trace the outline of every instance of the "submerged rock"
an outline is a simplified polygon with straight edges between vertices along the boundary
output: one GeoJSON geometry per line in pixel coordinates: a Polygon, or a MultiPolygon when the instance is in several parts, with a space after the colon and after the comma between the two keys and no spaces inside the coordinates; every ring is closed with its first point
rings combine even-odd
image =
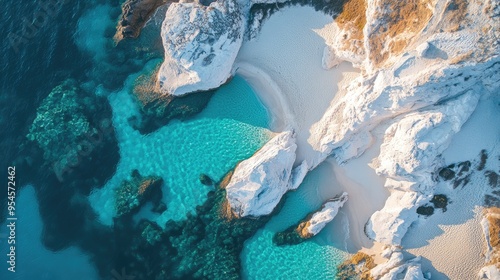
{"type": "Polygon", "coordinates": [[[132,126],[143,134],[148,134],[165,125],[173,119],[186,119],[202,111],[206,106],[215,92],[216,91],[208,91],[201,94],[189,94],[181,96],[165,95],[161,93],[157,77],[160,66],[159,65],[149,73],[144,73],[137,78],[134,84],[133,93],[135,100],[138,105],[141,115],[141,119],[134,118],[129,120],[132,126]]]}
{"type": "Polygon", "coordinates": [[[211,186],[215,183],[213,181],[208,175],[204,174],[200,174],[200,175],[199,179],[202,184],[207,186],[211,186]]]}
{"type": "MultiPolygon", "coordinates": [[[[105,97],[100,97],[92,93],[84,92],[75,80],[68,79],[60,85],[55,87],[43,101],[37,110],[37,114],[27,133],[28,145],[33,145],[40,149],[43,156],[43,162],[31,164],[39,164],[44,173],[43,176],[53,173],[58,181],[67,185],[86,185],[84,189],[89,192],[91,186],[102,185],[114,172],[114,168],[119,158],[118,148],[111,120],[111,109],[105,97]],[[111,167],[102,169],[103,165],[111,167]]],[[[35,152],[30,151],[31,156],[36,157],[35,152]]]]}
{"type": "Polygon", "coordinates": [[[172,0],[126,0],[122,5],[122,14],[117,26],[116,27],[116,33],[114,37],[116,43],[118,43],[122,40],[126,38],[137,38],[140,34],[141,30],[152,15],[159,7],[163,5],[168,3],[177,2],[172,0]]]}
{"type": "Polygon", "coordinates": [[[244,23],[239,4],[234,0],[219,0],[212,2],[207,6],[197,1],[189,3],[174,3],[168,8],[163,24],[161,33],[165,50],[165,58],[158,75],[159,87],[164,94],[179,95],[200,91],[215,89],[227,81],[231,76],[232,67],[243,40],[244,23]]]}
{"type": "Polygon", "coordinates": [[[295,134],[291,131],[285,131],[275,136],[250,158],[239,163],[236,167],[229,182],[226,187],[227,197],[228,202],[233,213],[238,217],[244,217],[251,216],[255,217],[264,216],[270,214],[278,204],[284,194],[292,188],[290,180],[292,172],[292,168],[296,157],[295,153],[297,146],[295,142],[295,134]]]}
{"type": "Polygon", "coordinates": [[[319,210],[310,214],[299,223],[298,226],[292,226],[283,232],[276,233],[272,241],[279,246],[284,245],[293,245],[298,244],[318,234],[326,225],[334,219],[340,209],[348,199],[348,194],[345,192],[337,197],[336,197],[325,202],[319,210]]]}
{"type": "Polygon", "coordinates": [[[163,183],[163,179],[161,177],[153,176],[149,176],[143,177],[137,170],[133,170],[131,175],[131,179],[129,181],[125,180],[121,184],[115,191],[115,196],[116,198],[115,205],[118,217],[134,213],[134,211],[138,210],[146,201],[151,200],[156,207],[161,203],[162,193],[161,187],[163,183]]]}
{"type": "Polygon", "coordinates": [[[441,169],[438,173],[441,178],[446,181],[451,181],[453,188],[464,187],[470,180],[470,175],[472,171],[471,168],[471,161],[465,161],[457,164],[452,164],[448,166],[441,169]]]}

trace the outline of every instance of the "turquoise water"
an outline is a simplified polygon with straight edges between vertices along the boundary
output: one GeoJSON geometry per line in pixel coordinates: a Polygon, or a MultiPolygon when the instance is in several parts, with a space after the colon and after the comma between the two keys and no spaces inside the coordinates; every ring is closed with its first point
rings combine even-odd
{"type": "MultiPolygon", "coordinates": [[[[235,77],[231,82],[217,90],[205,110],[192,119],[185,121],[175,120],[151,134],[142,135],[130,126],[127,118],[139,114],[130,94],[135,79],[140,73],[130,76],[123,90],[110,95],[109,100],[113,110],[113,123],[118,139],[121,158],[114,176],[103,188],[92,193],[90,198],[92,206],[100,216],[101,222],[110,225],[115,214],[114,203],[114,189],[125,179],[129,177],[131,170],[136,169],[143,175],[157,175],[163,177],[165,184],[163,191],[164,201],[168,209],[160,216],[149,211],[149,207],[144,207],[138,216],[155,220],[162,226],[168,219],[179,220],[185,218],[188,212],[194,213],[195,207],[203,203],[210,188],[199,183],[199,174],[205,173],[215,180],[219,180],[240,161],[249,157],[270,139],[271,133],[268,129],[269,123],[268,113],[247,83],[241,77],[235,77]]],[[[143,71],[149,71],[156,65],[157,61],[151,61],[143,71]]]]}
{"type": "Polygon", "coordinates": [[[272,280],[277,279],[334,279],[337,272],[336,268],[347,256],[343,242],[348,235],[347,224],[347,218],[341,209],[335,220],[316,236],[305,242],[297,245],[279,247],[273,244],[272,239],[274,234],[296,224],[309,213],[318,209],[326,197],[332,197],[341,191],[340,187],[330,182],[329,173],[332,169],[323,164],[308,174],[297,191],[288,193],[285,203],[279,214],[273,217],[270,222],[253,237],[247,241],[241,256],[243,268],[243,274],[246,279],[272,280]],[[322,188],[319,186],[328,186],[322,188]]]}

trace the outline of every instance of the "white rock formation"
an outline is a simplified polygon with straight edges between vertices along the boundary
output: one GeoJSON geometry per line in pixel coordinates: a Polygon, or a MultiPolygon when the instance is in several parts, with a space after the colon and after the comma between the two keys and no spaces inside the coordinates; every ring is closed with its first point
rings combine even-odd
{"type": "Polygon", "coordinates": [[[378,265],[370,271],[370,273],[374,279],[385,280],[395,280],[399,279],[410,280],[423,280],[428,278],[424,277],[421,267],[420,261],[421,257],[417,257],[406,261],[405,262],[403,254],[400,250],[395,250],[391,255],[388,261],[384,263],[378,265]]]}
{"type": "Polygon", "coordinates": [[[308,227],[307,225],[306,229],[308,233],[313,236],[317,235],[326,225],[328,223],[332,221],[338,213],[339,210],[344,204],[348,199],[348,195],[345,191],[343,194],[336,198],[330,200],[325,203],[319,211],[314,213],[311,218],[307,221],[308,227]]]}
{"type": "Polygon", "coordinates": [[[274,137],[250,158],[239,163],[235,169],[231,179],[226,188],[226,196],[232,210],[237,216],[242,217],[251,216],[256,217],[270,214],[277,205],[285,193],[292,188],[291,179],[292,169],[296,156],[295,152],[297,147],[295,140],[295,135],[293,131],[285,131],[274,137]]]}
{"type": "Polygon", "coordinates": [[[385,186],[392,191],[383,209],[373,214],[366,228],[367,234],[373,239],[386,244],[395,244],[399,245],[408,228],[418,217],[416,210],[418,206],[422,205],[432,198],[433,188],[435,184],[432,179],[432,172],[437,169],[440,162],[438,157],[448,146],[452,136],[459,131],[462,125],[468,118],[478,103],[478,94],[466,93],[465,94],[427,111],[421,111],[405,115],[402,119],[397,121],[386,130],[379,157],[375,161],[373,165],[377,173],[387,178],[385,186]]]}
{"type": "MultiPolygon", "coordinates": [[[[425,203],[432,197],[434,185],[430,174],[441,164],[440,155],[474,110],[479,98],[500,92],[500,5],[498,0],[477,2],[457,1],[419,1],[414,5],[398,5],[398,1],[382,0],[366,0],[366,8],[353,19],[343,15],[344,22],[333,22],[335,32],[327,38],[322,65],[328,69],[343,61],[350,61],[363,73],[345,88],[341,89],[322,118],[311,129],[308,141],[317,153],[315,160],[304,163],[291,172],[295,156],[296,146],[291,132],[280,134],[253,157],[238,166],[228,187],[227,197],[234,212],[241,216],[256,216],[269,214],[287,190],[298,187],[307,172],[332,155],[341,163],[359,156],[374,143],[373,138],[383,139],[379,157],[372,163],[377,173],[386,178],[386,187],[392,192],[383,209],[374,213],[365,229],[370,237],[385,244],[399,244],[412,222],[417,219],[416,208],[425,203]],[[372,135],[374,129],[383,125],[390,125],[383,135],[372,135]]],[[[219,0],[206,7],[196,3],[171,4],[162,31],[165,49],[165,61],[160,70],[159,77],[162,91],[178,95],[217,87],[230,77],[235,56],[240,48],[244,26],[243,16],[252,4],[275,2],[270,0],[219,0]]]]}
{"type": "MultiPolygon", "coordinates": [[[[412,222],[417,219],[416,208],[425,203],[432,197],[434,185],[430,174],[441,164],[439,156],[447,147],[451,139],[473,112],[480,97],[498,93],[500,89],[500,30],[499,26],[500,10],[498,0],[481,3],[469,2],[454,9],[448,9],[448,2],[423,3],[414,13],[406,11],[405,17],[418,19],[418,28],[407,28],[402,33],[390,36],[383,31],[397,25],[399,21],[390,22],[392,12],[402,8],[391,7],[397,2],[385,0],[367,0],[366,24],[363,30],[364,51],[360,51],[333,36],[323,59],[324,66],[330,67],[343,60],[351,61],[363,71],[363,75],[352,81],[346,89],[340,91],[321,120],[312,127],[309,142],[318,152],[318,157],[311,165],[311,169],[320,164],[327,156],[332,155],[341,163],[361,155],[372,143],[369,135],[380,124],[391,124],[384,135],[376,135],[384,140],[379,157],[372,163],[377,173],[387,178],[385,186],[392,192],[383,209],[372,215],[366,229],[370,237],[385,244],[399,244],[412,222]],[[395,43],[404,43],[400,49],[393,47],[395,43]],[[462,17],[459,22],[451,20],[462,17]]],[[[339,29],[347,26],[338,25],[339,29]]],[[[348,30],[349,34],[356,31],[348,30]]]]}
{"type": "Polygon", "coordinates": [[[184,3],[172,3],[168,9],[162,27],[161,34],[165,51],[165,58],[158,74],[158,79],[161,91],[166,94],[179,95],[217,88],[228,80],[231,76],[232,66],[239,50],[243,39],[244,25],[243,17],[238,4],[233,0],[217,0],[206,7],[198,2],[184,3]]]}

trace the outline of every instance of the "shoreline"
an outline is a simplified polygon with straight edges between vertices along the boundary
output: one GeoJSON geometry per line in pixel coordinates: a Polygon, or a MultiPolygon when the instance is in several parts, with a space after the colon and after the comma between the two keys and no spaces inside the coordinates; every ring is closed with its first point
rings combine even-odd
{"type": "MultiPolygon", "coordinates": [[[[328,70],[322,67],[323,50],[326,45],[322,34],[328,33],[332,19],[328,16],[309,7],[287,7],[277,12],[265,21],[258,36],[251,41],[245,41],[233,67],[233,72],[246,80],[268,111],[271,118],[271,128],[275,133],[285,129],[295,129],[297,134],[297,155],[296,166],[303,160],[313,163],[321,154],[310,143],[311,129],[321,118],[329,105],[342,95],[346,94],[345,87],[360,74],[350,63],[344,62],[328,70]],[[297,14],[310,14],[316,17],[315,21],[297,22],[297,14]],[[284,29],[293,29],[293,34],[284,29]],[[311,99],[312,92],[316,93],[311,99]]],[[[372,214],[383,207],[389,192],[383,187],[384,179],[378,176],[368,164],[378,153],[381,140],[377,140],[378,146],[374,145],[361,157],[341,166],[332,159],[327,159],[325,163],[331,171],[341,189],[347,191],[351,198],[343,208],[348,218],[349,234],[346,248],[338,248],[342,250],[357,251],[362,249],[373,253],[379,253],[380,246],[376,245],[364,235],[364,225],[372,214]],[[371,173],[361,176],[357,175],[358,168],[371,173]],[[376,180],[378,188],[372,186],[376,180]]],[[[335,236],[335,227],[331,226],[324,229],[328,235],[335,236]]],[[[324,182],[317,189],[332,188],[331,184],[324,182]]],[[[381,258],[376,254],[375,261],[382,262],[381,258]]],[[[340,242],[343,236],[337,236],[340,242]]]]}
{"type": "Polygon", "coordinates": [[[248,83],[255,93],[257,97],[261,102],[268,112],[271,118],[270,123],[270,129],[274,132],[284,131],[295,127],[294,116],[290,109],[288,102],[285,98],[281,89],[267,73],[255,65],[245,62],[237,62],[234,66],[234,73],[240,76],[248,83]]]}

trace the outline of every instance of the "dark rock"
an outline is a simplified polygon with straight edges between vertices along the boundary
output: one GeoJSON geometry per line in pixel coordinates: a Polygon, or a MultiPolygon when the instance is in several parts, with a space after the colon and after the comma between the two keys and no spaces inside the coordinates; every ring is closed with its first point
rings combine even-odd
{"type": "Polygon", "coordinates": [[[465,161],[458,164],[458,176],[462,176],[466,173],[469,172],[471,166],[471,162],[469,161],[465,161]]]}
{"type": "Polygon", "coordinates": [[[286,229],[285,231],[281,232],[277,232],[273,237],[273,243],[279,246],[292,245],[296,245],[308,240],[301,237],[296,230],[296,226],[295,225],[286,229]]]}
{"type": "Polygon", "coordinates": [[[442,194],[436,194],[438,195],[434,195],[430,202],[433,203],[434,207],[439,209],[443,209],[443,211],[446,211],[447,209],[448,199],[446,195],[442,194]]]}
{"type": "Polygon", "coordinates": [[[133,214],[147,201],[152,201],[156,208],[161,201],[162,195],[161,187],[163,183],[163,179],[161,177],[153,176],[142,177],[137,170],[133,170],[130,181],[125,180],[121,184],[115,191],[116,200],[115,205],[117,212],[117,217],[133,214]]]}
{"type": "Polygon", "coordinates": [[[421,206],[417,208],[416,212],[421,215],[428,216],[432,215],[434,212],[434,207],[427,205],[423,206],[421,206]]]}
{"type": "Polygon", "coordinates": [[[477,168],[478,171],[482,171],[485,167],[488,157],[488,153],[487,155],[486,150],[482,149],[480,155],[480,162],[477,168]]]}
{"type": "Polygon", "coordinates": [[[100,97],[92,93],[88,93],[81,89],[75,80],[70,79],[55,87],[43,101],[37,111],[36,117],[30,127],[27,137],[28,141],[24,147],[30,155],[30,160],[26,161],[37,167],[45,175],[53,175],[57,181],[66,185],[80,186],[84,193],[90,192],[92,186],[101,186],[112,176],[119,158],[119,152],[111,119],[111,108],[105,97],[100,97]],[[38,157],[39,152],[43,159],[40,163],[38,157]]]}
{"type": "Polygon", "coordinates": [[[161,202],[156,205],[154,205],[152,209],[151,210],[151,211],[156,213],[161,214],[165,211],[167,210],[167,205],[165,203],[161,202]]]}
{"type": "Polygon", "coordinates": [[[207,175],[205,174],[201,174],[199,178],[200,182],[204,185],[208,186],[212,186],[214,183],[212,179],[207,175]]]}
{"type": "Polygon", "coordinates": [[[155,223],[147,220],[142,220],[140,223],[139,227],[142,228],[141,237],[146,240],[147,244],[153,245],[162,239],[163,230],[155,223]]]}
{"type": "Polygon", "coordinates": [[[493,196],[488,194],[486,194],[484,198],[484,206],[489,207],[500,207],[500,200],[497,196],[493,196]]]}
{"type": "Polygon", "coordinates": [[[488,183],[491,188],[497,188],[499,185],[499,175],[495,172],[491,170],[489,170],[485,172],[485,175],[488,179],[488,183]]]}
{"type": "Polygon", "coordinates": [[[451,169],[455,166],[454,164],[442,169],[439,172],[439,176],[445,180],[446,181],[453,179],[455,176],[455,172],[451,169]]]}
{"type": "Polygon", "coordinates": [[[472,170],[471,169],[471,161],[465,161],[457,164],[452,164],[446,167],[441,169],[438,173],[441,178],[446,181],[451,181],[453,188],[463,187],[469,183],[472,170]]]}

